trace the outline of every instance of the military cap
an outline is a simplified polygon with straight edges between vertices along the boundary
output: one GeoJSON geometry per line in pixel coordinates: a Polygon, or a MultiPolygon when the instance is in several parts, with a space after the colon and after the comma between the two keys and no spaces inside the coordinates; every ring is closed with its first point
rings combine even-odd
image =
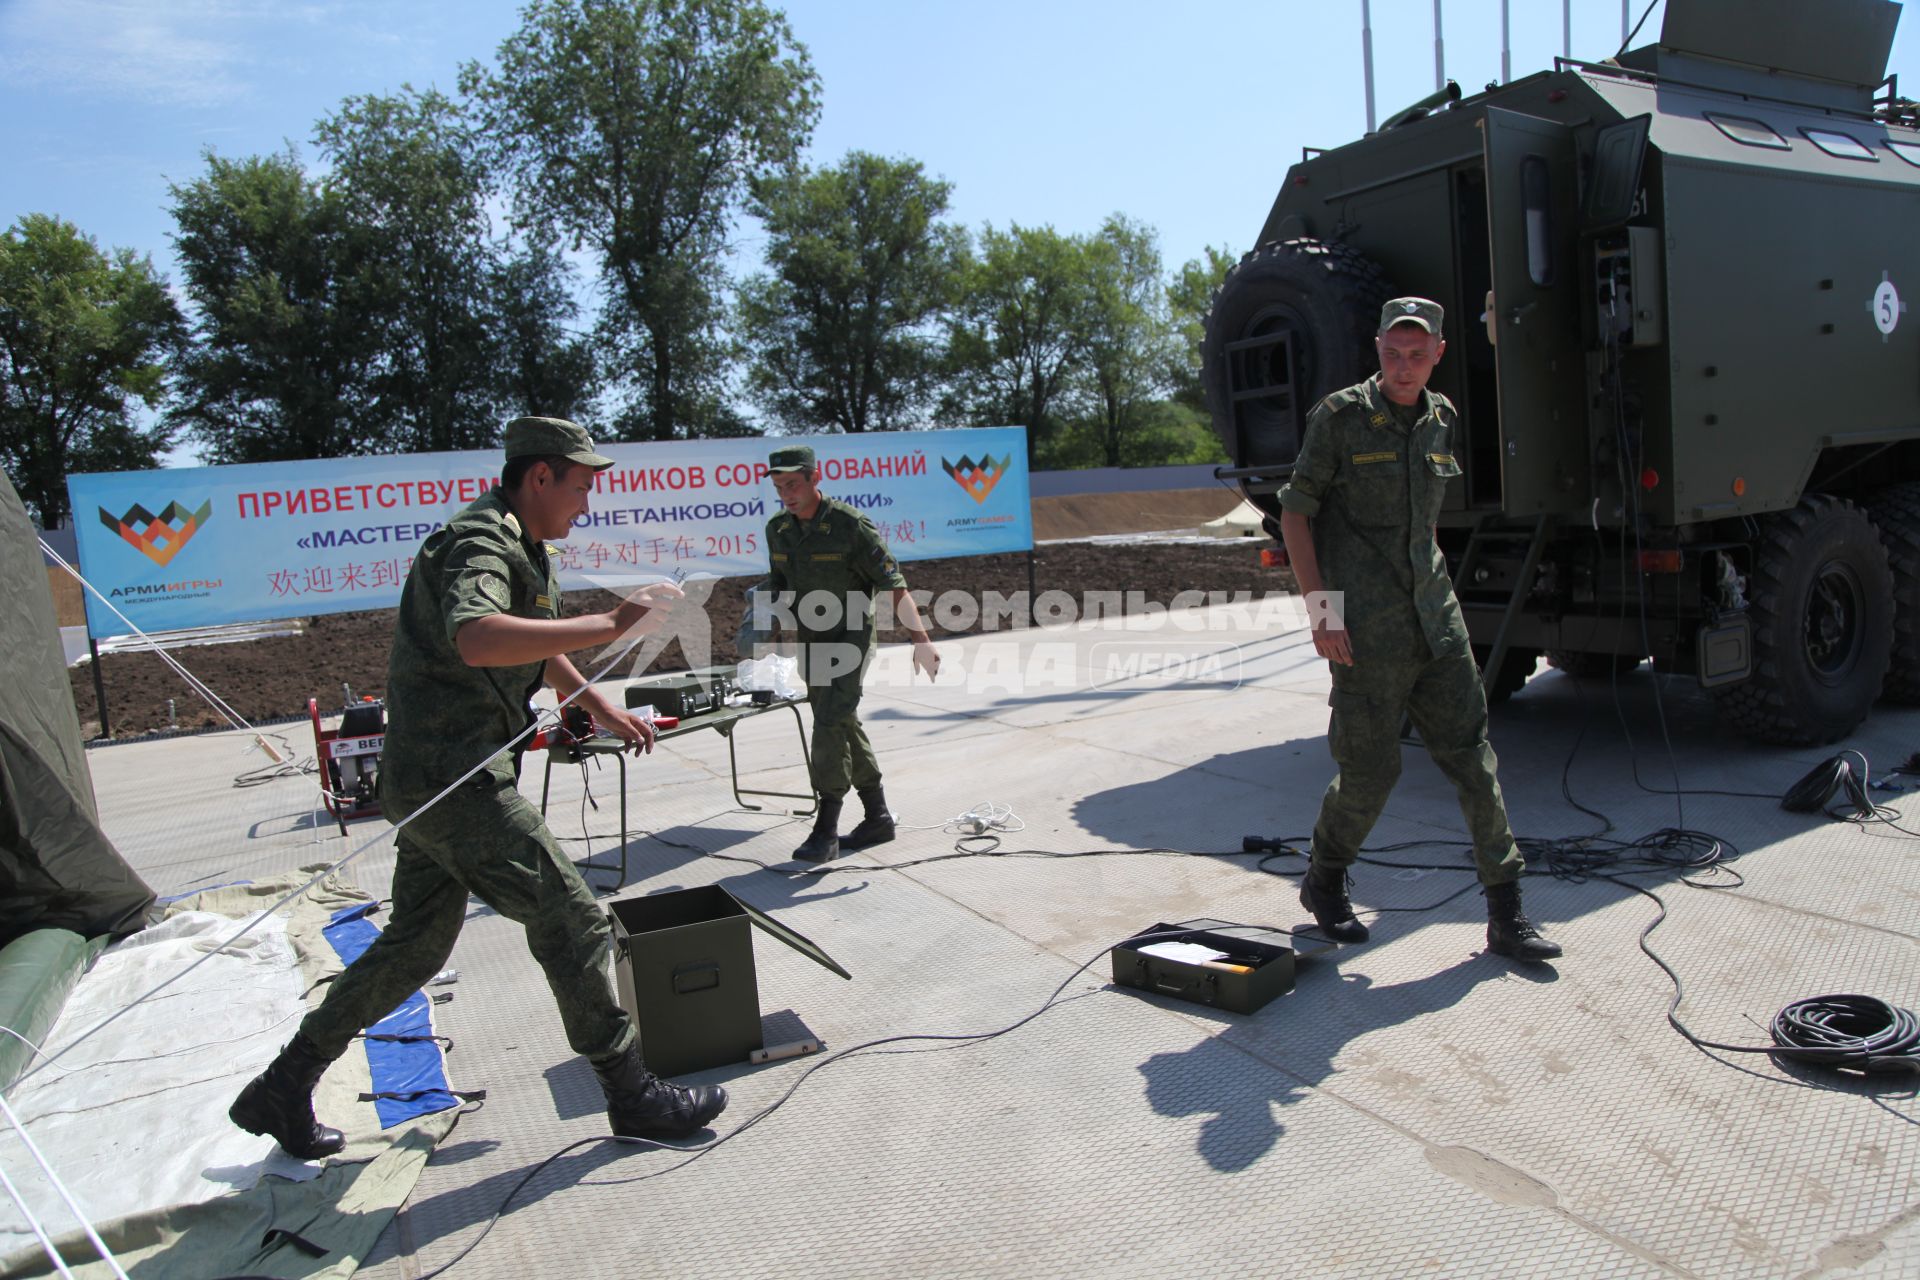
{"type": "Polygon", "coordinates": [[[508,460],[524,456],[549,457],[557,456],[598,470],[613,466],[614,460],[594,452],[593,442],[585,429],[569,421],[546,417],[524,416],[507,423],[504,436],[505,456],[508,460]]]}
{"type": "Polygon", "coordinates": [[[1396,324],[1411,324],[1437,336],[1442,336],[1444,310],[1439,304],[1428,299],[1417,297],[1400,297],[1389,301],[1383,306],[1378,332],[1384,333],[1396,324]]]}
{"type": "Polygon", "coordinates": [[[812,472],[816,466],[814,450],[806,446],[790,446],[774,450],[770,456],[769,463],[769,470],[774,473],[791,472],[812,472]]]}

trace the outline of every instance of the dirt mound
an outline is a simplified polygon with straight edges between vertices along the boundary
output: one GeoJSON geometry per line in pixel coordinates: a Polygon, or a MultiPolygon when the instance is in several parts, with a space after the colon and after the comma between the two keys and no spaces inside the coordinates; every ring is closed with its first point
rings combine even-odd
{"type": "MultiPolygon", "coordinates": [[[[303,715],[308,697],[317,697],[323,709],[338,709],[343,682],[358,695],[383,695],[393,622],[393,610],[315,616],[303,635],[176,650],[173,656],[251,721],[303,715]]],[[[1125,544],[1053,543],[1035,552],[1034,583],[1036,590],[1141,592],[1146,600],[1163,604],[1182,591],[1266,592],[1292,589],[1288,571],[1260,567],[1256,545],[1246,540],[1211,544],[1125,544]]],[[[108,655],[100,663],[114,738],[158,731],[217,727],[219,719],[155,654],[144,652],[108,655]],[[167,700],[175,701],[176,719],[169,723],[167,700]]],[[[1024,553],[908,563],[904,568],[912,587],[939,595],[950,591],[1014,593],[1028,588],[1028,562],[1024,553]]],[[[707,602],[714,642],[713,662],[729,663],[737,659],[732,641],[744,608],[744,593],[753,579],[720,579],[707,602]]],[[[1183,511],[1178,528],[1198,524],[1171,498],[1208,491],[1177,491],[1166,494],[1111,495],[1086,499],[1097,504],[1129,504],[1143,513],[1183,511]]],[[[85,736],[97,736],[100,724],[89,666],[68,671],[85,736]]],[[[603,592],[574,592],[564,602],[568,614],[605,610],[613,600],[603,592]]],[[[683,669],[687,664],[676,643],[655,665],[654,670],[683,669]]],[[[1238,499],[1222,488],[1214,501],[1216,516],[1238,499]]],[[[969,633],[944,628],[938,615],[930,620],[935,637],[969,633]]],[[[883,639],[905,640],[897,631],[883,639]]]]}
{"type": "Polygon", "coordinates": [[[1095,493],[1033,498],[1034,538],[1040,542],[1125,533],[1194,529],[1231,511],[1242,500],[1238,492],[1224,486],[1132,493],[1095,493]]]}

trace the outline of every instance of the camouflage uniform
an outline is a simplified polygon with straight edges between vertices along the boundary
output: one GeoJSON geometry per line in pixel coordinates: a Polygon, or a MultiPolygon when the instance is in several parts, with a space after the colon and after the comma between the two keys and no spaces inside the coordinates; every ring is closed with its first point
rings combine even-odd
{"type": "Polygon", "coordinates": [[[1311,411],[1290,482],[1278,496],[1283,508],[1311,518],[1314,546],[1327,591],[1345,593],[1342,607],[1354,664],[1333,664],[1329,749],[1340,770],[1325,794],[1313,838],[1313,860],[1330,868],[1350,867],[1382,811],[1401,770],[1399,733],[1408,715],[1433,759],[1454,784],[1472,841],[1480,881],[1488,886],[1515,882],[1522,869],[1496,776],[1496,758],[1488,742],[1486,700],[1462,615],[1433,532],[1449,479],[1462,473],[1452,451],[1457,412],[1444,396],[1423,389],[1421,404],[1396,407],[1376,377],[1326,397],[1311,411]]]}
{"type": "MultiPolygon", "coordinates": [[[[300,1030],[328,1057],[342,1053],[358,1031],[379,1019],[443,968],[465,917],[469,893],[526,929],[529,950],[547,974],[571,1047],[601,1066],[618,1058],[634,1041],[632,1022],[612,997],[608,984],[609,926],[589,889],[517,786],[518,753],[504,753],[398,834],[391,917],[378,940],[332,983],[323,1004],[308,1015],[300,1030]]],[[[383,752],[380,799],[389,821],[403,820],[530,723],[529,699],[543,681],[545,661],[502,667],[469,667],[456,651],[455,634],[468,621],[498,613],[537,620],[557,617],[560,594],[551,548],[526,536],[497,487],[466,508],[421,546],[403,590],[389,670],[390,725],[383,752]]]]}
{"type": "Polygon", "coordinates": [[[803,521],[789,511],[773,516],[766,529],[771,573],[765,588],[777,595],[791,591],[814,722],[810,767],[813,789],[828,800],[844,796],[850,787],[865,791],[881,784],[878,761],[857,717],[863,675],[876,637],[870,603],[874,593],[906,588],[905,577],[870,519],[847,504],[824,496],[812,520],[803,521]],[[808,629],[805,602],[814,591],[830,596],[838,607],[838,623],[821,630],[808,629]]]}

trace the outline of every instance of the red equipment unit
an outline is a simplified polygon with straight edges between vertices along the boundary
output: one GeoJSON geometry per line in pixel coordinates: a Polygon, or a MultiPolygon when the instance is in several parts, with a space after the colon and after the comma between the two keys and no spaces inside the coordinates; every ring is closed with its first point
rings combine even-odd
{"type": "Polygon", "coordinates": [[[377,791],[380,756],[384,743],[384,703],[370,698],[345,708],[339,729],[330,731],[323,728],[316,698],[308,701],[322,779],[322,792],[327,808],[339,824],[344,836],[347,820],[379,814],[377,791]]]}

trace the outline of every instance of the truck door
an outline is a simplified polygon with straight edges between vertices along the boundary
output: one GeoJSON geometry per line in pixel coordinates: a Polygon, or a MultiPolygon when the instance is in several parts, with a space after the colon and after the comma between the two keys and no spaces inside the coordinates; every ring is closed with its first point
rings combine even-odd
{"type": "Polygon", "coordinates": [[[1503,506],[1508,515],[1585,513],[1589,502],[1585,400],[1586,372],[1582,346],[1579,275],[1575,255],[1579,213],[1575,193],[1575,147],[1571,130],[1557,123],[1489,106],[1483,128],[1493,289],[1492,331],[1495,342],[1503,506]]]}

